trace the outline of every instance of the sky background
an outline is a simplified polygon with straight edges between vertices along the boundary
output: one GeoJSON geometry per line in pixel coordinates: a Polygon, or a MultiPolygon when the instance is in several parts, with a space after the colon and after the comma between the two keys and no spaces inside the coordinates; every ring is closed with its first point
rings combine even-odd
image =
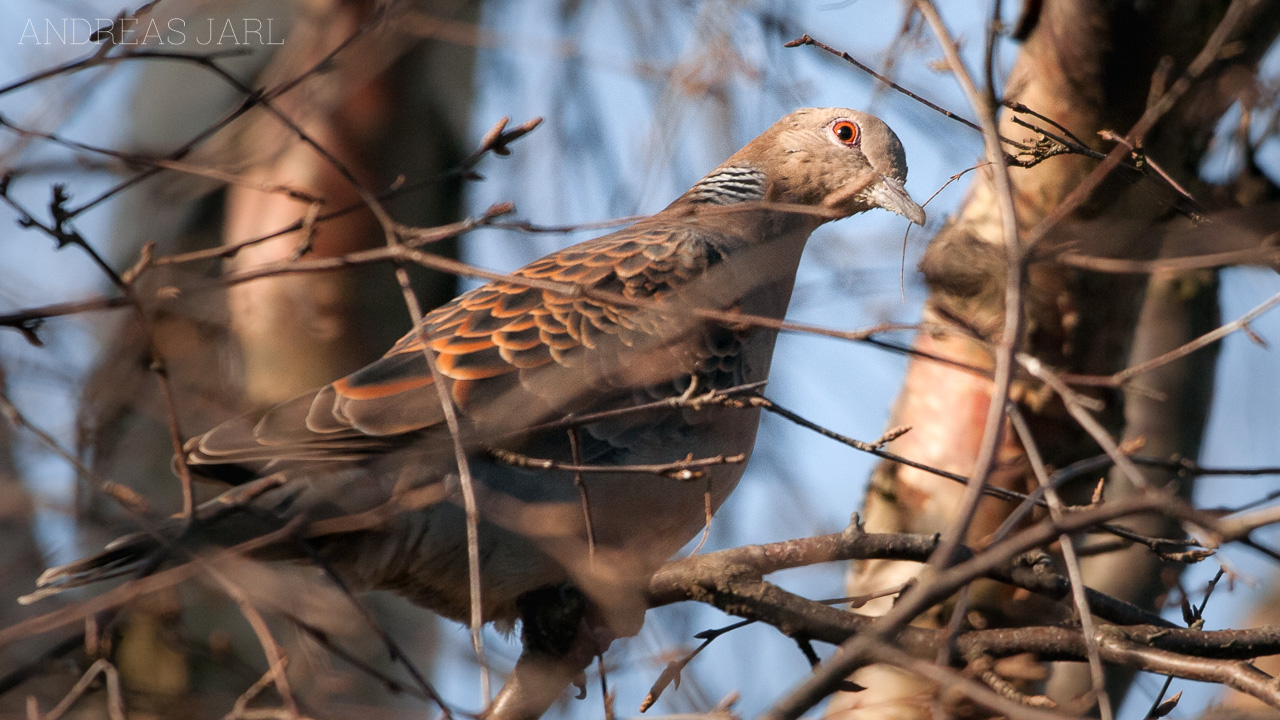
{"type": "MultiPolygon", "coordinates": [[[[503,39],[502,47],[480,50],[476,71],[478,93],[470,125],[473,143],[500,117],[545,117],[544,124],[506,159],[487,159],[481,169],[487,181],[470,185],[467,206],[476,212],[494,202],[514,201],[520,217],[542,224],[578,223],[656,211],[787,111],[799,106],[845,106],[874,112],[890,124],[903,141],[911,170],[905,187],[921,203],[982,154],[980,136],[902,96],[875,88],[869,78],[813,48],[782,49],[779,42],[806,32],[879,68],[893,56],[897,81],[944,106],[970,114],[954,81],[930,67],[940,54],[929,38],[892,45],[902,19],[899,3],[880,1],[813,2],[590,3],[568,28],[559,19],[556,0],[490,0],[483,21],[503,39]],[[710,63],[681,85],[647,69],[697,63],[720,40],[731,43],[746,66],[729,69],[710,63]],[[732,72],[723,102],[690,93],[688,87],[718,72],[732,72]],[[773,12],[781,29],[768,31],[751,18],[758,12],[773,12]]],[[[906,274],[899,282],[906,220],[880,210],[827,226],[815,233],[802,264],[789,320],[857,330],[881,321],[916,322],[926,293],[914,268],[926,243],[962,198],[967,182],[947,186],[928,206],[929,224],[906,237],[906,274]]],[[[719,513],[708,550],[840,530],[859,507],[874,459],[766,415],[754,458],[739,489],[719,513]]],[[[768,396],[820,424],[868,442],[882,434],[906,360],[868,346],[787,333],[778,344],[768,396]]],[[[1280,356],[1238,334],[1224,341],[1202,463],[1233,466],[1280,465],[1280,356]]],[[[0,333],[0,356],[11,378],[11,397],[33,421],[74,447],[74,413],[103,332],[90,315],[49,322],[45,348],[32,348],[16,333],[0,333]]],[[[57,129],[67,137],[104,145],[171,147],[178,138],[132,137],[125,127],[134,77],[128,67],[61,78],[0,97],[0,113],[27,126],[57,129]]],[[[741,691],[740,712],[750,716],[804,677],[805,667],[794,645],[767,627],[750,627],[721,638],[693,663],[697,676],[651,712],[672,712],[741,691]]],[[[55,253],[42,235],[19,229],[0,207],[0,311],[93,295],[107,291],[100,273],[76,252],[55,253]]],[[[660,653],[691,642],[692,633],[733,621],[712,608],[680,607],[653,611],[642,635],[616,647],[619,713],[630,715],[661,667],[660,653]]],[[[71,468],[29,438],[23,438],[18,457],[22,474],[41,498],[40,538],[53,563],[79,555],[73,523],[65,512],[75,480],[71,468]]],[[[0,84],[83,53],[84,48],[19,43],[24,22],[68,13],[67,4],[12,0],[0,5],[0,84]]],[[[44,207],[51,177],[69,179],[73,196],[88,198],[110,185],[109,175],[66,166],[67,155],[0,133],[0,166],[47,161],[51,175],[18,184],[14,193],[35,208],[44,207]]],[[[503,272],[564,245],[599,234],[536,235],[482,229],[464,238],[464,259],[503,272]]],[[[1223,272],[1222,314],[1230,320],[1280,290],[1276,272],[1240,268],[1223,272]]],[[[447,625],[453,658],[436,673],[442,693],[465,706],[474,706],[477,689],[464,627],[447,625]]],[[[978,67],[986,2],[941,3],[971,67],[978,67]]],[[[1197,491],[1202,505],[1235,505],[1275,489],[1275,478],[1208,478],[1197,491]]],[[[783,587],[815,598],[843,595],[844,567],[833,565],[784,573],[775,578],[783,587]]],[[[127,265],[139,238],[110,237],[122,207],[108,203],[78,224],[87,238],[103,238],[118,267],[127,265]]],[[[1243,583],[1210,603],[1206,628],[1229,627],[1254,601],[1258,589],[1243,583]]],[[[1273,581],[1269,567],[1247,551],[1229,547],[1218,558],[1261,586],[1273,581]]],[[[1213,698],[1208,689],[1177,680],[1185,698],[1174,717],[1192,717],[1213,698]]],[[[197,113],[230,101],[228,95],[201,87],[175,104],[197,113]]],[[[1119,717],[1138,719],[1160,682],[1145,677],[1119,717]]],[[[171,233],[176,219],[159,213],[134,223],[140,235],[171,233]]],[[[1219,150],[1205,167],[1208,179],[1227,177],[1240,158],[1219,150]]],[[[1261,337],[1280,342],[1280,314],[1271,313],[1252,325],[1261,337]]],[[[87,17],[115,15],[118,3],[84,1],[74,11],[87,17]]],[[[1272,139],[1261,157],[1272,178],[1280,176],[1280,143],[1272,139]]],[[[1218,567],[1212,559],[1185,575],[1187,587],[1200,586],[1218,567]]],[[[570,706],[579,717],[597,717],[599,705],[593,698],[570,706]]],[[[514,645],[491,631],[491,653],[515,655],[514,645]]],[[[1263,75],[1280,76],[1280,56],[1271,52],[1263,75]]],[[[1000,48],[1003,68],[1016,57],[1016,45],[1000,48]]]]}

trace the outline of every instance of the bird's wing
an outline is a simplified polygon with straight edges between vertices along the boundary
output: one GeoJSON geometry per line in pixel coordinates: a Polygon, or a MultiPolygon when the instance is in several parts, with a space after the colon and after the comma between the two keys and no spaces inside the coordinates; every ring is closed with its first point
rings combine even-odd
{"type": "MultiPolygon", "coordinates": [[[[659,217],[541,258],[512,274],[521,278],[566,283],[642,302],[634,306],[577,293],[566,294],[513,281],[495,281],[463,294],[424,317],[423,332],[411,331],[378,361],[327,386],[273,408],[259,419],[239,418],[217,427],[187,444],[190,464],[258,468],[266,462],[350,461],[421,436],[444,423],[440,400],[423,352],[424,337],[466,427],[493,436],[613,402],[652,386],[684,378],[704,368],[718,373],[731,366],[735,345],[721,337],[728,330],[679,312],[680,292],[698,288],[708,269],[722,260],[731,239],[693,222],[665,222],[659,217]],[[672,301],[655,309],[651,301],[672,301]]],[[[701,302],[713,298],[699,292],[701,302]]]]}

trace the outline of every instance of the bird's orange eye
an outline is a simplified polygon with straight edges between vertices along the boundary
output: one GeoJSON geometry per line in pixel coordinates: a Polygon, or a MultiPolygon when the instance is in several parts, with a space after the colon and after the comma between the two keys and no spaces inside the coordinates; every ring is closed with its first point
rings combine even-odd
{"type": "Polygon", "coordinates": [[[838,141],[847,146],[853,146],[858,143],[860,132],[858,127],[853,121],[847,120],[840,120],[831,125],[831,131],[838,141]]]}

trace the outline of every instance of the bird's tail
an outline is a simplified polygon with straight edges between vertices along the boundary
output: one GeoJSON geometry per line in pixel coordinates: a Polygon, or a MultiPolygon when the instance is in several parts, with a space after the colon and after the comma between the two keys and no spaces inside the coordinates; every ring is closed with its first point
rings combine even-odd
{"type": "Polygon", "coordinates": [[[181,526],[175,524],[171,526],[162,526],[153,533],[136,533],[124,536],[110,543],[100,552],[64,565],[48,568],[37,580],[37,590],[18,599],[21,604],[30,604],[42,598],[75,588],[139,572],[149,563],[159,563],[166,553],[166,547],[178,538],[181,526]]]}
{"type": "MultiPolygon", "coordinates": [[[[150,530],[120,537],[94,555],[47,570],[37,579],[37,591],[18,599],[25,604],[71,589],[118,577],[136,574],[144,575],[165,563],[181,563],[203,549],[232,548],[254,540],[253,549],[245,549],[248,558],[267,561],[303,559],[311,555],[287,529],[291,523],[300,522],[318,505],[327,510],[337,503],[334,498],[349,490],[351,483],[290,483],[284,474],[278,473],[239,485],[198,506],[190,522],[176,516],[156,523],[150,530]]],[[[356,506],[351,512],[367,511],[367,506],[356,506]]],[[[357,474],[348,480],[361,480],[365,475],[357,474]]]]}

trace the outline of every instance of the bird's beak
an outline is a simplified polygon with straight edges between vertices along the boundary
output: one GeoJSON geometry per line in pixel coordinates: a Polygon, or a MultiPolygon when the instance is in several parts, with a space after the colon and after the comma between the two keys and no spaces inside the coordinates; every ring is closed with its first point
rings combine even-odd
{"type": "Polygon", "coordinates": [[[868,194],[874,201],[876,205],[906,218],[913,223],[923,226],[926,220],[925,212],[909,195],[901,182],[888,176],[881,176],[880,180],[873,183],[869,189],[868,194]]]}

